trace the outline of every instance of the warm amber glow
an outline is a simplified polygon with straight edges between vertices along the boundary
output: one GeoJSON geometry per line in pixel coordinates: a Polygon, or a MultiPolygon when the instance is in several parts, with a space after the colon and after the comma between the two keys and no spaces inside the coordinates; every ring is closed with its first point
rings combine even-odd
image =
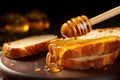
{"type": "Polygon", "coordinates": [[[29,30],[29,26],[30,25],[26,24],[22,26],[16,26],[6,25],[5,28],[7,31],[14,32],[27,32],[29,30]]]}
{"type": "Polygon", "coordinates": [[[50,26],[50,23],[48,22],[45,23],[45,27],[47,30],[50,26]]]}
{"type": "Polygon", "coordinates": [[[29,25],[25,25],[23,28],[24,33],[25,32],[29,30],[29,25]]]}

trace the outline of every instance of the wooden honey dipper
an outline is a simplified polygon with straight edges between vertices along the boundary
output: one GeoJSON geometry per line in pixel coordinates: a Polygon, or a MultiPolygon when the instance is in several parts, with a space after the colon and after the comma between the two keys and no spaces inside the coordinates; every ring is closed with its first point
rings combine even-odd
{"type": "Polygon", "coordinates": [[[99,15],[94,17],[90,19],[88,19],[88,17],[84,15],[76,17],[77,18],[72,18],[72,19],[67,21],[67,22],[62,25],[61,30],[61,35],[64,37],[70,37],[68,38],[72,37],[76,37],[75,38],[78,36],[81,36],[86,34],[92,30],[92,25],[94,25],[110,18],[119,14],[120,14],[120,6],[119,6],[117,7],[116,7],[99,15]]]}

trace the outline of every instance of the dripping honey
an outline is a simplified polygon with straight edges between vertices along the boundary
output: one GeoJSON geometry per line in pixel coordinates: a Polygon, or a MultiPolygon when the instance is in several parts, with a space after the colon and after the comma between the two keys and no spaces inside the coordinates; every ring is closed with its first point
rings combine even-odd
{"type": "Polygon", "coordinates": [[[55,63],[50,63],[49,65],[45,66],[45,70],[49,72],[55,72],[53,73],[57,72],[60,72],[62,69],[63,68],[55,63]]]}

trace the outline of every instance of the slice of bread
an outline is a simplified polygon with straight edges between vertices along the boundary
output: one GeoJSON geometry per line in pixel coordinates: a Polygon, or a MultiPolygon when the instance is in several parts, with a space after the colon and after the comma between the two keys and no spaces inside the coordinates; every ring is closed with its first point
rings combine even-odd
{"type": "Polygon", "coordinates": [[[62,59],[62,63],[61,64],[64,68],[73,69],[79,69],[83,70],[92,68],[97,69],[98,69],[106,65],[108,65],[113,64],[115,60],[118,56],[120,52],[120,49],[116,50],[115,52],[103,54],[101,55],[97,55],[82,57],[70,58],[66,58],[62,59]]]}
{"type": "Polygon", "coordinates": [[[103,67],[103,66],[108,64],[112,64],[117,57],[119,56],[120,50],[120,28],[118,27],[114,27],[116,28],[109,28],[97,29],[93,30],[89,33],[88,34],[77,38],[77,40],[69,38],[63,39],[59,39],[51,41],[50,45],[49,46],[49,51],[46,58],[46,62],[49,66],[50,63],[55,63],[59,65],[61,65],[66,68],[75,69],[81,69],[98,68],[103,67]]]}
{"type": "Polygon", "coordinates": [[[47,35],[33,36],[27,37],[23,39],[18,40],[9,42],[3,44],[2,49],[2,53],[3,55],[8,57],[11,58],[19,58],[24,57],[35,54],[44,52],[48,51],[48,46],[50,41],[54,39],[59,38],[55,35],[51,34],[45,34],[47,35]]]}

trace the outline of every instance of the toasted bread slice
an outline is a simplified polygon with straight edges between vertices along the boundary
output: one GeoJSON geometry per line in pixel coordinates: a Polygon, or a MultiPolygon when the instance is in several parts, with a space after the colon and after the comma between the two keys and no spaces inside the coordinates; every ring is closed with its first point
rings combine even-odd
{"type": "MultiPolygon", "coordinates": [[[[120,51],[118,50],[120,47],[120,28],[117,27],[115,28],[96,29],[91,31],[91,32],[84,36],[78,37],[77,40],[69,38],[65,39],[59,39],[51,41],[50,45],[49,46],[49,53],[48,53],[46,58],[46,62],[49,66],[50,63],[55,63],[59,65],[61,65],[68,68],[72,68],[72,67],[69,67],[70,66],[72,66],[74,67],[73,68],[77,69],[83,69],[80,67],[81,68],[77,67],[75,67],[80,65],[82,64],[82,67],[84,65],[88,65],[88,64],[90,65],[90,63],[87,63],[87,58],[83,59],[82,57],[91,57],[90,59],[94,62],[94,61],[98,60],[98,62],[101,62],[105,60],[105,61],[107,62],[102,65],[97,67],[97,66],[92,67],[94,68],[98,68],[107,64],[109,64],[106,60],[107,60],[111,57],[109,56],[113,56],[113,54],[110,53],[117,53],[115,54],[114,54],[115,58],[119,55],[120,51]],[[75,65],[69,65],[69,66],[66,64],[72,63],[71,62],[75,63],[75,65]],[[90,56],[94,56],[94,55],[99,57],[96,57],[92,59],[92,57],[90,56]],[[80,62],[81,64],[76,64],[80,62]],[[81,59],[76,59],[76,58],[80,58],[81,59]],[[81,62],[86,63],[84,64],[83,64],[81,62]],[[103,58],[104,60],[102,60],[103,58]]],[[[84,69],[88,69],[88,68],[92,66],[90,66],[89,67],[84,69]]],[[[111,62],[110,62],[111,64],[113,63],[111,62]]],[[[114,59],[113,60],[114,62],[114,59]]]]}
{"type": "Polygon", "coordinates": [[[64,68],[71,69],[81,69],[79,70],[90,69],[92,68],[97,69],[103,67],[103,66],[113,64],[115,60],[118,56],[120,52],[120,49],[116,50],[115,52],[102,54],[103,55],[97,55],[82,57],[70,58],[66,58],[62,59],[61,64],[64,68]]]}
{"type": "Polygon", "coordinates": [[[114,52],[110,53],[106,53],[98,55],[88,56],[81,57],[71,58],[63,58],[59,59],[55,62],[53,59],[53,56],[49,53],[48,52],[46,62],[49,66],[50,63],[55,63],[63,67],[63,68],[70,69],[77,69],[84,70],[93,68],[96,69],[102,68],[104,66],[108,65],[113,64],[116,59],[119,55],[120,51],[120,49],[119,49],[114,52]]]}
{"type": "Polygon", "coordinates": [[[8,57],[11,58],[19,58],[24,57],[35,54],[43,52],[48,51],[48,46],[50,41],[54,39],[59,38],[55,35],[50,34],[46,35],[34,36],[27,37],[23,39],[18,40],[9,42],[3,44],[2,49],[2,53],[3,55],[8,57]]]}

